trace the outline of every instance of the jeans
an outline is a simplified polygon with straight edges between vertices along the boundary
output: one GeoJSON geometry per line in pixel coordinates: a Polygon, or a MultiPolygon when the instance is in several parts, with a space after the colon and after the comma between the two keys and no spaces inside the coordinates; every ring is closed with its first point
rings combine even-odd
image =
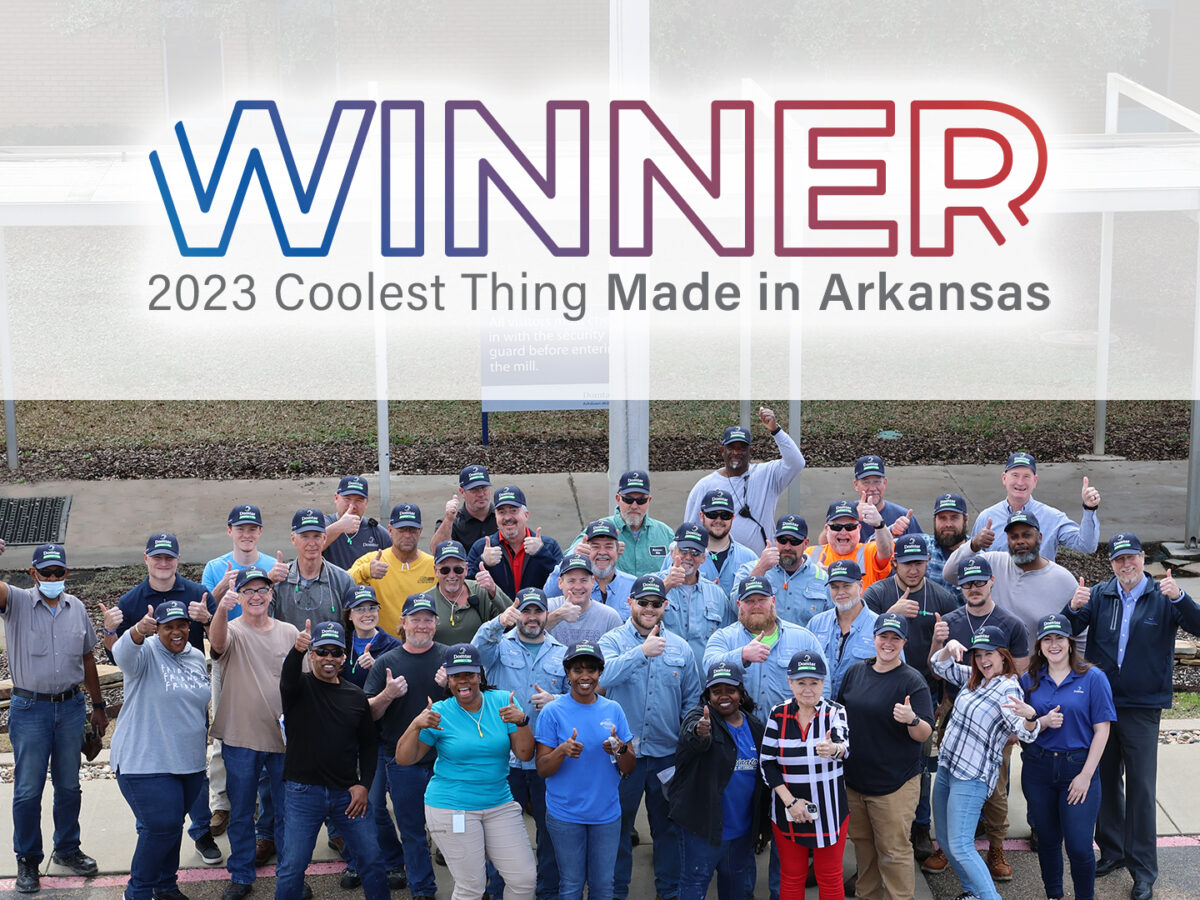
{"type": "Polygon", "coordinates": [[[1068,805],[1067,795],[1071,780],[1082,771],[1089,750],[1083,749],[1062,753],[1049,752],[1034,744],[1026,746],[1023,754],[1022,785],[1033,824],[1038,833],[1038,855],[1047,897],[1063,897],[1063,866],[1061,846],[1065,840],[1076,900],[1092,900],[1094,895],[1095,863],[1092,847],[1092,838],[1101,802],[1101,790],[1098,770],[1093,775],[1084,802],[1068,805]]]}
{"type": "Polygon", "coordinates": [[[265,768],[259,775],[257,788],[258,804],[258,813],[255,823],[255,839],[274,841],[275,802],[272,795],[270,778],[265,768]]]}
{"type": "Polygon", "coordinates": [[[933,740],[932,736],[923,743],[921,762],[921,770],[920,793],[916,808],[913,822],[915,826],[928,828],[931,824],[932,817],[931,800],[932,774],[936,772],[938,764],[937,755],[928,755],[933,740]]]}
{"type": "Polygon", "coordinates": [[[209,804],[209,781],[206,773],[200,773],[203,777],[201,790],[190,807],[188,814],[192,824],[188,827],[188,835],[194,842],[210,831],[212,814],[209,804]]]}
{"type": "Polygon", "coordinates": [[[367,900],[389,900],[390,894],[384,869],[381,863],[373,820],[367,815],[351,819],[344,813],[350,802],[350,791],[286,781],[282,793],[276,793],[276,799],[281,800],[288,823],[288,850],[277,869],[276,900],[299,900],[302,894],[305,874],[320,830],[327,818],[337,824],[338,832],[352,850],[361,877],[364,894],[367,900]]]}
{"type": "Polygon", "coordinates": [[[627,898],[632,872],[632,845],[631,834],[639,805],[644,793],[653,847],[653,865],[657,895],[671,898],[677,894],[679,878],[679,845],[677,828],[668,815],[668,806],[658,773],[674,765],[674,755],[664,757],[639,757],[634,771],[620,782],[619,793],[622,812],[621,835],[614,875],[613,893],[615,897],[627,898]]]}
{"type": "Polygon", "coordinates": [[[981,780],[960,780],[951,775],[947,767],[941,766],[938,771],[933,790],[933,806],[938,842],[958,876],[964,890],[983,900],[1001,900],[985,863],[975,848],[974,839],[975,830],[983,804],[990,794],[987,784],[981,780]]]}
{"type": "MultiPolygon", "coordinates": [[[[535,893],[538,900],[556,900],[558,893],[559,873],[554,851],[553,841],[546,827],[545,781],[537,775],[536,770],[510,767],[508,782],[515,801],[524,809],[528,810],[534,820],[536,828],[536,847],[537,875],[535,893]]],[[[494,900],[499,900],[503,897],[504,880],[490,863],[488,869],[488,892],[494,900]]]]}
{"type": "Polygon", "coordinates": [[[146,900],[155,892],[168,892],[177,888],[177,876],[185,813],[203,791],[205,772],[186,774],[165,774],[117,775],[118,786],[134,814],[137,824],[137,841],[124,894],[126,900],[146,900]]]}
{"type": "MultiPolygon", "coordinates": [[[[282,796],[284,754],[258,751],[225,743],[222,748],[226,771],[226,789],[230,804],[230,817],[227,831],[230,847],[227,868],[234,883],[251,884],[255,881],[255,812],[259,774],[265,767],[275,796],[282,796]]],[[[274,834],[280,866],[285,862],[288,848],[285,836],[285,823],[282,806],[277,804],[274,809],[274,834]]]]}
{"type": "MultiPolygon", "coordinates": [[[[387,807],[387,781],[386,766],[389,756],[381,751],[379,757],[374,778],[369,793],[369,812],[376,829],[376,837],[382,863],[386,872],[401,870],[405,869],[405,863],[402,846],[397,834],[396,826],[387,807]]],[[[343,855],[349,869],[357,871],[358,863],[348,842],[343,855]]],[[[333,822],[328,822],[327,827],[337,829],[333,822]]]]}
{"type": "Polygon", "coordinates": [[[404,861],[409,881],[409,888],[413,896],[434,896],[437,890],[430,850],[425,828],[424,797],[426,786],[432,775],[432,767],[419,765],[402,766],[395,763],[394,758],[388,757],[386,761],[386,777],[398,828],[402,839],[404,861]]]}
{"type": "Polygon", "coordinates": [[[14,755],[13,822],[13,843],[15,855],[31,863],[40,863],[43,858],[41,823],[41,801],[49,765],[53,789],[54,851],[60,855],[71,855],[80,849],[79,813],[81,804],[79,772],[84,738],[85,705],[82,693],[77,693],[71,698],[61,702],[40,701],[13,695],[9,715],[9,732],[14,755]]]}
{"type": "MultiPolygon", "coordinates": [[[[618,857],[618,847],[623,831],[623,817],[608,823],[596,824],[579,824],[558,819],[548,812],[545,824],[555,845],[559,876],[558,894],[559,900],[581,900],[586,882],[589,900],[612,900],[614,887],[612,873],[618,857]]],[[[624,837],[628,841],[628,831],[624,831],[624,837]]]]}
{"type": "Polygon", "coordinates": [[[706,839],[679,826],[680,876],[678,900],[704,900],[715,870],[717,877],[718,900],[746,900],[754,893],[751,873],[756,867],[751,831],[740,837],[724,841],[717,847],[713,847],[706,839]]]}

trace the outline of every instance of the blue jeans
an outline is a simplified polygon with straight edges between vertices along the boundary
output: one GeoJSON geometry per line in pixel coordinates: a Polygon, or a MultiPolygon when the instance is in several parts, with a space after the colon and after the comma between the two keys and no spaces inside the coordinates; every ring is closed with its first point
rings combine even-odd
{"type": "Polygon", "coordinates": [[[618,857],[618,845],[622,837],[628,841],[628,830],[623,828],[623,817],[608,823],[596,824],[582,824],[562,821],[547,812],[546,827],[555,846],[559,876],[558,893],[559,900],[581,900],[586,882],[589,900],[612,900],[614,887],[612,873],[618,857]]]}
{"type": "Polygon", "coordinates": [[[287,781],[282,792],[275,794],[277,800],[282,800],[288,824],[288,850],[277,869],[276,900],[299,900],[302,894],[305,874],[320,830],[327,818],[336,823],[338,832],[352,849],[367,900],[389,900],[390,894],[384,869],[380,861],[373,820],[367,814],[357,818],[348,818],[345,811],[350,802],[350,791],[287,781]]]}
{"type": "Polygon", "coordinates": [[[621,780],[619,790],[622,813],[620,841],[614,873],[613,893],[615,897],[627,898],[632,872],[632,847],[631,834],[639,805],[644,794],[653,845],[653,865],[657,895],[673,898],[677,893],[679,880],[679,843],[676,825],[669,819],[667,803],[658,773],[674,765],[674,755],[663,757],[640,757],[633,772],[621,780]]]}
{"type": "MultiPolygon", "coordinates": [[[[260,771],[266,768],[274,796],[282,796],[284,754],[251,750],[224,743],[223,750],[226,772],[226,790],[230,803],[230,817],[227,831],[230,847],[227,868],[234,883],[251,884],[255,881],[255,812],[260,771]]],[[[277,804],[274,809],[274,836],[280,865],[284,864],[287,854],[283,808],[277,804]]]]}
{"type": "Polygon", "coordinates": [[[1055,754],[1033,744],[1024,747],[1022,772],[1022,785],[1033,824],[1038,833],[1038,853],[1042,876],[1048,898],[1063,896],[1063,866],[1061,846],[1065,841],[1076,900],[1094,900],[1095,864],[1092,847],[1092,839],[1101,802],[1101,789],[1098,769],[1093,775],[1083,803],[1068,805],[1067,796],[1070,783],[1082,770],[1088,754],[1087,749],[1055,754]]]}
{"type": "Polygon", "coordinates": [[[118,786],[134,814],[137,824],[137,841],[124,894],[127,900],[148,900],[154,891],[166,892],[177,888],[177,876],[185,813],[192,805],[206,780],[205,772],[170,774],[117,775],[118,786]]]}
{"type": "MultiPolygon", "coordinates": [[[[372,818],[376,829],[376,837],[383,866],[386,872],[396,871],[405,869],[405,862],[401,843],[397,835],[396,826],[387,807],[387,781],[386,766],[389,756],[381,751],[379,756],[375,774],[369,793],[369,814],[372,818]]],[[[357,871],[357,862],[348,843],[343,855],[349,869],[357,871]]],[[[337,829],[332,821],[327,824],[327,828],[337,829]]]]}
{"type": "Polygon", "coordinates": [[[413,896],[435,896],[436,884],[425,826],[424,800],[425,790],[432,773],[432,767],[423,765],[402,766],[395,763],[394,758],[388,758],[386,764],[386,777],[398,828],[402,839],[404,861],[409,881],[409,890],[413,896]]]}
{"type": "Polygon", "coordinates": [[[194,842],[210,831],[212,814],[209,804],[209,784],[207,773],[200,773],[204,776],[201,790],[187,813],[192,823],[188,828],[188,835],[194,842]]]}
{"type": "Polygon", "coordinates": [[[679,831],[680,863],[680,877],[678,900],[704,900],[715,870],[719,900],[744,900],[752,896],[754,885],[750,875],[756,868],[752,835],[749,831],[742,837],[724,841],[715,848],[704,838],[680,826],[679,831]]]}
{"type": "Polygon", "coordinates": [[[84,736],[85,706],[82,692],[63,702],[39,701],[13,695],[10,701],[9,730],[14,754],[13,824],[13,843],[15,855],[31,863],[40,863],[44,856],[41,829],[41,801],[49,765],[53,789],[54,851],[60,855],[71,855],[80,849],[79,815],[81,800],[79,773],[84,736]]]}
{"type": "Polygon", "coordinates": [[[960,780],[951,775],[947,767],[941,766],[938,771],[933,790],[933,806],[938,842],[958,876],[964,890],[983,900],[1001,900],[983,860],[975,848],[974,835],[983,804],[991,792],[983,780],[960,780]]]}
{"type": "Polygon", "coordinates": [[[257,789],[258,803],[258,815],[255,821],[255,838],[274,841],[275,805],[271,790],[271,782],[268,774],[265,769],[259,774],[257,789]]]}
{"type": "MultiPolygon", "coordinates": [[[[537,863],[536,894],[537,900],[556,900],[558,894],[559,872],[552,839],[546,827],[545,781],[537,775],[536,770],[509,767],[508,781],[514,800],[530,813],[534,820],[536,828],[536,855],[537,863]]],[[[489,861],[488,868],[488,892],[494,900],[503,898],[504,880],[489,861]]]]}

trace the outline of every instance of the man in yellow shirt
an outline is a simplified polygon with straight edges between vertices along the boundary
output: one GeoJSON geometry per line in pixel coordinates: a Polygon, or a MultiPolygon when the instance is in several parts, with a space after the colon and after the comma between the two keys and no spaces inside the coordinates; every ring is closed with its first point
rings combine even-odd
{"type": "Polygon", "coordinates": [[[828,506],[823,544],[809,548],[806,552],[815,563],[826,569],[836,560],[855,560],[863,574],[863,588],[890,575],[894,545],[891,530],[882,526],[883,521],[878,509],[868,501],[856,503],[843,499],[828,506]],[[864,543],[860,540],[862,520],[877,528],[874,539],[864,543]]]}
{"type": "Polygon", "coordinates": [[[391,510],[388,530],[392,543],[389,548],[361,556],[350,568],[349,573],[356,583],[373,587],[380,605],[379,626],[391,635],[398,635],[404,601],[411,594],[422,593],[436,584],[434,560],[431,555],[418,549],[422,528],[420,508],[414,504],[400,503],[391,510]]]}

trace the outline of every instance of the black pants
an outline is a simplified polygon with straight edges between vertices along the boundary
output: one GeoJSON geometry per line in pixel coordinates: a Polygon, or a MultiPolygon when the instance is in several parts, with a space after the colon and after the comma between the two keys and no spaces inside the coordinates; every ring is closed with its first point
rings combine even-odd
{"type": "Polygon", "coordinates": [[[1156,783],[1159,724],[1162,710],[1155,708],[1117,707],[1117,722],[1112,723],[1110,734],[1099,767],[1102,795],[1095,837],[1103,859],[1124,859],[1135,881],[1154,883],[1158,875],[1156,844],[1156,783]]]}

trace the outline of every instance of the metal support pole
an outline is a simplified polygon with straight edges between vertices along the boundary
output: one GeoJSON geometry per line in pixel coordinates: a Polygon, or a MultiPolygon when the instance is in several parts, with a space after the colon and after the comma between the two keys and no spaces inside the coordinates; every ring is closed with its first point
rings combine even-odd
{"type": "MultiPolygon", "coordinates": [[[[390,488],[390,437],[388,367],[387,361],[388,347],[388,318],[380,305],[375,309],[373,317],[373,328],[375,340],[375,358],[377,421],[376,427],[377,433],[380,521],[388,521],[391,507],[390,488]]],[[[373,199],[372,229],[367,239],[370,264],[375,265],[379,252],[378,245],[372,242],[373,236],[381,234],[382,209],[380,197],[379,181],[371,192],[373,199]]],[[[379,100],[379,85],[377,81],[369,81],[367,86],[370,99],[379,100]]],[[[372,172],[379,173],[379,165],[371,167],[372,172]]]]}
{"type": "Polygon", "coordinates": [[[1106,405],[1109,362],[1109,352],[1111,324],[1114,213],[1103,211],[1101,225],[1100,281],[1099,286],[1096,369],[1096,414],[1093,444],[1093,453],[1100,456],[1105,453],[1106,405]]]}
{"type": "Polygon", "coordinates": [[[7,280],[7,263],[4,239],[4,229],[0,227],[0,379],[3,383],[3,394],[7,464],[10,470],[15,472],[18,467],[18,453],[15,410],[15,389],[12,362],[10,328],[8,309],[7,280]]]}
{"type": "Polygon", "coordinates": [[[1198,219],[1195,294],[1191,399],[1191,414],[1187,496],[1185,514],[1185,546],[1192,548],[1200,547],[1200,219],[1198,219]]]}

